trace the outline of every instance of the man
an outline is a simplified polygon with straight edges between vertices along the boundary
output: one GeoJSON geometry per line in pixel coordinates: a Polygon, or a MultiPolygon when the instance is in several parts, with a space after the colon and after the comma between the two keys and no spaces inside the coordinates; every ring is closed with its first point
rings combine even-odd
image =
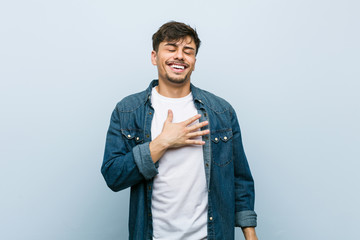
{"type": "Polygon", "coordinates": [[[200,44],[196,31],[189,26],[178,22],[167,22],[153,36],[153,49],[150,62],[158,68],[158,80],[154,80],[145,91],[128,96],[118,103],[112,115],[107,137],[103,164],[101,170],[107,184],[115,192],[131,186],[129,226],[129,239],[187,239],[222,239],[234,239],[234,226],[241,227],[247,240],[257,239],[254,228],[256,224],[256,214],[254,210],[254,184],[243,148],[239,125],[235,112],[228,102],[210,93],[195,87],[190,82],[190,76],[195,67],[196,57],[200,44]]]}

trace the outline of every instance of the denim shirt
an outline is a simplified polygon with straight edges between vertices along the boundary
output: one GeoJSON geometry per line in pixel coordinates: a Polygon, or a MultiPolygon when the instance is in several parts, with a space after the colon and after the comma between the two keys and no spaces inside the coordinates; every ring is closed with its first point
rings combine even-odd
{"type": "MultiPolygon", "coordinates": [[[[191,84],[191,90],[195,106],[201,115],[200,121],[209,121],[208,125],[201,130],[210,129],[210,134],[202,137],[205,142],[203,146],[204,165],[208,192],[208,240],[220,240],[234,239],[234,227],[255,227],[257,223],[257,216],[254,210],[254,183],[244,151],[238,121],[234,110],[229,103],[213,94],[198,88],[191,84]]],[[[118,103],[112,114],[109,128],[107,134],[104,157],[101,171],[109,188],[116,192],[126,188],[131,187],[129,222],[129,240],[152,240],[152,225],[151,202],[153,179],[158,173],[157,169],[159,162],[154,164],[150,155],[149,144],[151,140],[151,124],[154,111],[150,102],[152,88],[158,85],[158,81],[154,79],[146,90],[126,97],[118,103]]]]}

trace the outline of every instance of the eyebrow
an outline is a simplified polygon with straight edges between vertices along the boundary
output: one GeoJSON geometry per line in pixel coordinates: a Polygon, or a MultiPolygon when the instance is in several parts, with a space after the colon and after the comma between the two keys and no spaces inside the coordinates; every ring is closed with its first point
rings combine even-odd
{"type": "MultiPolygon", "coordinates": [[[[170,46],[177,47],[179,46],[174,43],[166,43],[165,46],[170,46]]],[[[195,52],[195,49],[191,47],[187,46],[184,46],[185,50],[186,49],[194,50],[195,52]]]]}
{"type": "Polygon", "coordinates": [[[171,46],[176,47],[178,46],[174,43],[166,43],[165,46],[171,46]]]}
{"type": "Polygon", "coordinates": [[[195,52],[195,49],[191,47],[187,46],[183,47],[186,49],[194,50],[195,52]]]}

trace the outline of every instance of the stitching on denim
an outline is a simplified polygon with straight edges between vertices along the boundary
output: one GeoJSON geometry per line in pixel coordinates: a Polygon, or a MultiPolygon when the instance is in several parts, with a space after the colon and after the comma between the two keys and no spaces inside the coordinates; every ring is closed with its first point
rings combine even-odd
{"type": "Polygon", "coordinates": [[[222,110],[224,111],[218,111],[212,107],[212,106],[205,102],[203,103],[213,111],[216,113],[220,114],[221,113],[225,113],[225,112],[230,110],[226,108],[224,109],[222,110]]]}
{"type": "Polygon", "coordinates": [[[126,129],[122,128],[122,129],[119,130],[122,131],[133,131],[138,132],[142,132],[145,130],[139,129],[126,129]]]}
{"type": "Polygon", "coordinates": [[[214,164],[220,167],[222,167],[226,166],[232,162],[234,160],[231,158],[232,159],[222,164],[220,164],[216,162],[213,160],[212,161],[214,164]]]}
{"type": "Polygon", "coordinates": [[[136,110],[146,103],[146,101],[142,102],[141,104],[138,104],[140,105],[135,108],[131,110],[126,111],[124,110],[119,110],[121,109],[117,110],[122,113],[128,113],[132,112],[136,110]]]}

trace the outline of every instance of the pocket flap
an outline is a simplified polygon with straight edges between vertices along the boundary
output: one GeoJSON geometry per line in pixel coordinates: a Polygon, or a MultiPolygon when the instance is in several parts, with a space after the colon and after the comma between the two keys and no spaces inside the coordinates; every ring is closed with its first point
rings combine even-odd
{"type": "Polygon", "coordinates": [[[137,142],[141,142],[143,139],[143,137],[144,135],[142,130],[133,129],[131,130],[125,129],[121,129],[121,132],[124,136],[125,137],[130,140],[133,139],[137,142]]]}
{"type": "Polygon", "coordinates": [[[211,140],[216,143],[218,143],[221,139],[223,142],[227,142],[230,138],[231,139],[233,135],[232,134],[232,130],[230,129],[226,129],[228,130],[221,130],[211,131],[211,140]]]}

